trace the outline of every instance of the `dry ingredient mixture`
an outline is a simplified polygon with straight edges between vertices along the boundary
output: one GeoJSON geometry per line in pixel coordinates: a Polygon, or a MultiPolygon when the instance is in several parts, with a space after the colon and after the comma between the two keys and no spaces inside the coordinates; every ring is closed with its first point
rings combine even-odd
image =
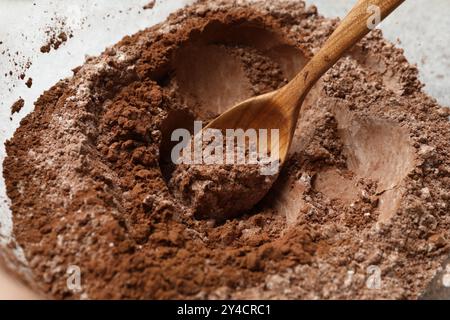
{"type": "Polygon", "coordinates": [[[169,189],[170,133],[177,128],[191,128],[194,119],[208,121],[239,101],[280,87],[296,74],[339,23],[319,16],[315,7],[306,7],[302,1],[199,1],[170,16],[166,22],[128,37],[75,70],[72,78],[61,81],[39,98],[33,112],[23,120],[14,137],[8,142],[4,173],[14,218],[14,236],[24,251],[33,275],[28,284],[46,296],[57,298],[209,298],[359,298],[419,298],[449,252],[450,160],[450,137],[449,112],[423,93],[417,70],[407,62],[400,49],[383,39],[380,31],[372,32],[330,70],[314,88],[303,108],[290,158],[267,197],[244,216],[224,222],[198,220],[185,213],[189,210],[169,189]],[[66,270],[71,265],[79,266],[82,273],[82,291],[77,293],[68,289],[66,270]],[[366,283],[374,267],[379,270],[382,280],[378,289],[369,289],[366,283]]]}

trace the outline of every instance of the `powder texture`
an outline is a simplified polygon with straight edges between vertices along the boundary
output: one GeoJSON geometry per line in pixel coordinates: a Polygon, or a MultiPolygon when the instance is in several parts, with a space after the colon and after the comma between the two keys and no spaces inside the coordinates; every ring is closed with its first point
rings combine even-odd
{"type": "Polygon", "coordinates": [[[373,31],[330,70],[315,87],[304,104],[289,159],[268,195],[244,216],[219,223],[185,215],[189,208],[167,187],[173,170],[170,166],[171,131],[180,127],[191,129],[193,119],[208,121],[243,99],[278,88],[294,76],[337,26],[337,21],[321,17],[314,6],[307,8],[302,1],[199,1],[170,16],[166,22],[128,37],[75,70],[73,77],[61,81],[39,98],[33,112],[23,120],[15,135],[6,145],[8,156],[3,165],[14,221],[14,235],[26,254],[33,277],[30,285],[50,297],[58,298],[221,299],[248,298],[414,299],[420,297],[448,254],[450,222],[450,137],[449,112],[424,93],[415,68],[408,63],[401,51],[383,39],[380,31],[373,31]],[[71,291],[67,286],[67,268],[74,265],[81,269],[82,291],[71,291]],[[380,284],[368,282],[378,271],[381,277],[380,284]]]}

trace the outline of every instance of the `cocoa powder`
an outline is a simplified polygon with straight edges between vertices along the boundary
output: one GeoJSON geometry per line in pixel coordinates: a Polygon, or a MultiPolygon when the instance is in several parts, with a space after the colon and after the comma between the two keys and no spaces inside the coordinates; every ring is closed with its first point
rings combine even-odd
{"type": "Polygon", "coordinates": [[[399,49],[383,39],[380,31],[375,30],[334,66],[314,88],[303,107],[290,157],[268,195],[244,216],[221,223],[197,219],[188,215],[181,201],[169,191],[167,169],[171,131],[181,127],[190,129],[193,119],[208,121],[243,99],[278,88],[295,75],[335,28],[338,22],[321,17],[314,7],[306,7],[302,1],[216,1],[201,1],[170,16],[166,22],[125,38],[98,57],[91,58],[68,79],[61,81],[42,95],[6,147],[8,155],[4,163],[4,174],[13,213],[15,238],[24,251],[33,277],[29,285],[51,298],[225,299],[246,298],[414,299],[419,297],[447,256],[449,249],[450,126],[448,120],[449,112],[424,93],[415,67],[409,64],[399,49]],[[66,286],[66,269],[73,264],[82,271],[82,292],[73,292],[66,286]],[[376,289],[366,285],[372,267],[379,269],[382,282],[376,289]]]}
{"type": "MultiPolygon", "coordinates": [[[[278,175],[278,168],[271,167],[269,155],[258,154],[244,141],[245,146],[237,144],[228,148],[226,139],[219,142],[221,145],[220,150],[215,147],[212,153],[208,149],[218,142],[217,137],[205,142],[202,137],[197,136],[197,142],[192,142],[181,151],[185,152],[175,162],[181,161],[176,167],[170,178],[168,185],[172,194],[186,205],[186,211],[199,219],[208,218],[220,221],[236,218],[241,214],[251,210],[256,203],[260,202],[271,188],[278,175]],[[203,158],[198,164],[195,160],[195,153],[203,158]],[[202,146],[199,152],[195,150],[195,143],[202,146]],[[267,158],[265,162],[263,157],[267,158]]],[[[256,145],[257,141],[251,143],[256,145]]]]}

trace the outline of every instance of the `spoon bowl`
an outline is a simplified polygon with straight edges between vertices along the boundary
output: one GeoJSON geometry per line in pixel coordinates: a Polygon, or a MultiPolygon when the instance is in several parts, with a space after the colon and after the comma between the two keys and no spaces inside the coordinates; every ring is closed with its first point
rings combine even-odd
{"type": "Polygon", "coordinates": [[[271,153],[277,148],[279,158],[281,163],[285,161],[290,147],[290,139],[295,129],[296,121],[293,121],[293,117],[288,116],[284,111],[277,98],[279,91],[274,91],[242,102],[221,115],[210,123],[205,129],[218,129],[224,131],[228,129],[241,129],[245,131],[253,128],[257,133],[265,129],[269,133],[267,141],[262,141],[258,134],[258,140],[259,146],[263,146],[267,152],[271,153]],[[279,134],[279,139],[269,144],[271,130],[278,130],[279,134]]]}

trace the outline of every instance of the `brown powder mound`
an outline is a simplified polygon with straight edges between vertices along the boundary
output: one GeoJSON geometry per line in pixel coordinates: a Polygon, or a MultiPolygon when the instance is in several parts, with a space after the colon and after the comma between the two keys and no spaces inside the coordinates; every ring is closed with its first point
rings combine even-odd
{"type": "Polygon", "coordinates": [[[408,64],[401,51],[383,39],[379,31],[374,31],[325,75],[311,93],[303,108],[290,158],[267,197],[246,215],[220,224],[191,218],[167,186],[172,129],[181,127],[191,129],[193,119],[209,120],[241,100],[279,87],[296,73],[336,26],[338,22],[320,17],[314,7],[306,8],[302,1],[259,1],[249,4],[218,0],[200,2],[170,16],[166,22],[126,38],[97,58],[89,58],[73,77],[60,82],[40,97],[33,112],[23,120],[15,135],[8,143],[4,171],[14,218],[14,232],[17,242],[23,249],[34,279],[31,285],[50,297],[63,298],[223,298],[419,298],[446,257],[449,249],[450,128],[447,111],[422,92],[416,68],[408,64]],[[78,266],[82,273],[82,291],[70,291],[66,284],[66,269],[72,265],[78,266]],[[369,282],[378,271],[381,277],[381,283],[369,282]]]}

